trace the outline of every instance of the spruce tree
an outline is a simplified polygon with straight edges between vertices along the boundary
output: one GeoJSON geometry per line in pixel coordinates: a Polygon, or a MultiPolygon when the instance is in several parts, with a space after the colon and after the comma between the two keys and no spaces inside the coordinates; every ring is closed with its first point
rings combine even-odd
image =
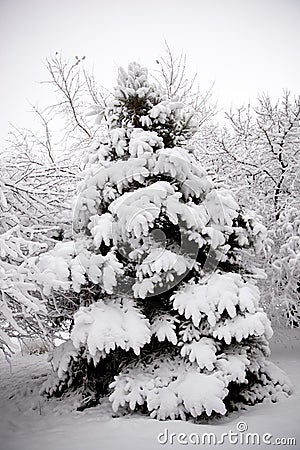
{"type": "Polygon", "coordinates": [[[242,404],[254,404],[268,397],[273,401],[290,393],[291,388],[283,372],[268,361],[269,351],[268,339],[273,335],[270,322],[259,304],[260,296],[256,281],[260,271],[244,262],[243,251],[260,250],[265,230],[252,213],[242,210],[230,190],[208,174],[195,158],[187,141],[197,132],[197,122],[192,110],[187,110],[178,99],[169,99],[159,87],[148,82],[147,70],[136,63],[131,63],[127,72],[120,68],[113,101],[99,112],[100,119],[105,118],[108,128],[107,136],[92,147],[74,209],[74,232],[72,241],[59,243],[40,259],[38,283],[43,284],[44,295],[53,295],[64,290],[72,293],[74,313],[69,340],[54,351],[52,357],[54,372],[44,389],[49,395],[72,389],[80,389],[89,404],[108,394],[114,412],[119,409],[143,411],[158,419],[200,417],[226,413],[242,404]]]}

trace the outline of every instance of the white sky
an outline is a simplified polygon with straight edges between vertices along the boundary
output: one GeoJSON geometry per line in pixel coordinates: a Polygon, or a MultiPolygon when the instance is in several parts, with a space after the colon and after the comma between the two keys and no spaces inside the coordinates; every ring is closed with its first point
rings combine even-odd
{"type": "Polygon", "coordinates": [[[278,97],[286,87],[296,94],[300,93],[299,59],[300,38],[300,0],[152,0],[146,1],[126,0],[0,0],[0,139],[6,137],[10,122],[18,125],[30,126],[32,116],[27,112],[29,108],[27,101],[47,105],[47,88],[37,83],[48,78],[43,64],[45,58],[58,51],[71,58],[86,55],[88,64],[93,65],[99,83],[111,88],[116,78],[116,70],[119,65],[127,66],[128,61],[136,60],[150,67],[155,67],[154,61],[163,54],[163,40],[167,40],[171,48],[177,52],[186,51],[191,69],[198,72],[201,86],[205,89],[215,80],[214,92],[220,106],[229,107],[231,103],[240,104],[256,97],[258,92],[267,92],[278,97]]]}

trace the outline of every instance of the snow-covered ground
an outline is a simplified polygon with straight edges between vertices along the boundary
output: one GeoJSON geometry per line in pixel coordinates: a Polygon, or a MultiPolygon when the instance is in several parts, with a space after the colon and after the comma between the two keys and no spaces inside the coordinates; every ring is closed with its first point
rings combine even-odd
{"type": "Polygon", "coordinates": [[[108,401],[82,412],[72,411],[71,401],[54,399],[47,401],[38,394],[39,389],[46,376],[49,369],[46,355],[32,356],[14,355],[9,366],[1,356],[0,363],[0,450],[90,450],[115,450],[119,449],[142,450],[165,448],[211,448],[218,447],[222,449],[247,448],[267,449],[271,447],[300,449],[300,428],[298,424],[300,415],[300,330],[277,330],[271,342],[272,354],[271,359],[288,374],[294,385],[295,389],[293,396],[276,404],[263,403],[210,424],[196,424],[179,421],[169,421],[161,422],[135,414],[129,416],[114,418],[108,401]],[[213,443],[221,440],[222,433],[238,433],[231,435],[231,441],[237,441],[236,445],[229,442],[229,436],[223,435],[224,444],[213,443]],[[296,444],[289,444],[283,439],[296,438],[296,444]],[[280,445],[275,444],[277,438],[283,438],[280,445]],[[210,437],[202,434],[213,433],[210,437]],[[207,445],[201,444],[204,438],[207,445]],[[256,437],[249,433],[257,433],[256,437]],[[249,444],[245,445],[248,438],[249,444]]]}

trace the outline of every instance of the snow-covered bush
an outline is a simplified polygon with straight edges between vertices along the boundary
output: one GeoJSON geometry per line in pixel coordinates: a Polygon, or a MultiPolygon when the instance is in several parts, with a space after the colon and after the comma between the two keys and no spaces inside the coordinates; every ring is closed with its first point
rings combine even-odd
{"type": "Polygon", "coordinates": [[[34,229],[28,226],[23,226],[20,221],[18,211],[23,209],[24,203],[18,201],[14,191],[18,188],[2,176],[3,171],[0,171],[0,295],[0,348],[7,356],[11,353],[15,347],[11,339],[12,336],[26,336],[29,330],[34,330],[42,328],[39,316],[46,314],[46,308],[38,294],[38,288],[34,280],[34,265],[30,263],[30,258],[34,258],[38,254],[45,250],[45,246],[34,238],[34,229]]]}
{"type": "Polygon", "coordinates": [[[52,310],[46,307],[41,290],[36,283],[36,260],[39,255],[53,246],[68,227],[71,229],[71,216],[68,212],[68,194],[71,184],[65,181],[71,177],[64,172],[65,168],[64,164],[55,165],[53,159],[49,162],[40,155],[38,149],[32,150],[29,155],[26,148],[22,147],[2,153],[0,161],[0,348],[7,356],[15,349],[11,337],[25,338],[29,336],[43,334],[50,338],[52,326],[52,310]]]}
{"type": "Polygon", "coordinates": [[[242,210],[228,187],[210,177],[197,161],[188,142],[198,128],[192,112],[175,98],[169,99],[154,85],[149,84],[146,69],[132,62],[127,72],[120,68],[114,99],[105,109],[96,108],[99,120],[107,120],[108,135],[93,146],[87,157],[87,166],[74,208],[74,240],[58,243],[53,249],[40,257],[36,279],[46,296],[72,295],[76,299],[73,303],[73,321],[70,339],[52,353],[53,376],[44,387],[45,393],[61,395],[68,388],[81,389],[85,397],[84,404],[97,400],[99,396],[109,394],[113,409],[141,410],[159,419],[197,417],[223,414],[243,403],[252,404],[269,397],[272,401],[290,393],[291,388],[285,376],[268,363],[269,350],[268,339],[273,335],[269,320],[259,304],[260,293],[256,283],[260,272],[248,263],[244,264],[244,251],[261,249],[266,230],[250,213],[242,210]]]}

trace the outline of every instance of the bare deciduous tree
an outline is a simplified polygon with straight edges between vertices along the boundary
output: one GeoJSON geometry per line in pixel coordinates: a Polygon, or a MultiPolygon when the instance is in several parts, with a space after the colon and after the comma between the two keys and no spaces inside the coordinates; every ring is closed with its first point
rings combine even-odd
{"type": "Polygon", "coordinates": [[[255,108],[249,106],[231,110],[227,115],[227,125],[222,129],[213,125],[206,128],[198,141],[198,149],[199,157],[206,160],[216,171],[223,173],[223,177],[235,185],[240,202],[252,208],[260,214],[269,230],[269,239],[266,248],[266,257],[263,264],[268,276],[267,280],[263,285],[263,299],[274,320],[278,320],[285,325],[294,325],[300,322],[299,279],[299,242],[296,238],[299,230],[299,216],[294,211],[299,211],[300,165],[299,161],[300,141],[300,97],[293,98],[290,92],[285,91],[281,99],[273,103],[268,95],[261,95],[255,108]]]}
{"type": "Polygon", "coordinates": [[[176,97],[179,101],[183,101],[187,106],[192,108],[196,113],[197,120],[200,127],[206,122],[207,122],[216,114],[216,104],[213,100],[213,84],[205,91],[201,90],[197,81],[198,76],[197,73],[189,76],[187,62],[187,55],[182,53],[177,56],[171,49],[167,42],[165,40],[165,51],[163,56],[156,60],[156,63],[159,67],[155,71],[154,79],[161,87],[166,96],[170,99],[176,97]]]}

